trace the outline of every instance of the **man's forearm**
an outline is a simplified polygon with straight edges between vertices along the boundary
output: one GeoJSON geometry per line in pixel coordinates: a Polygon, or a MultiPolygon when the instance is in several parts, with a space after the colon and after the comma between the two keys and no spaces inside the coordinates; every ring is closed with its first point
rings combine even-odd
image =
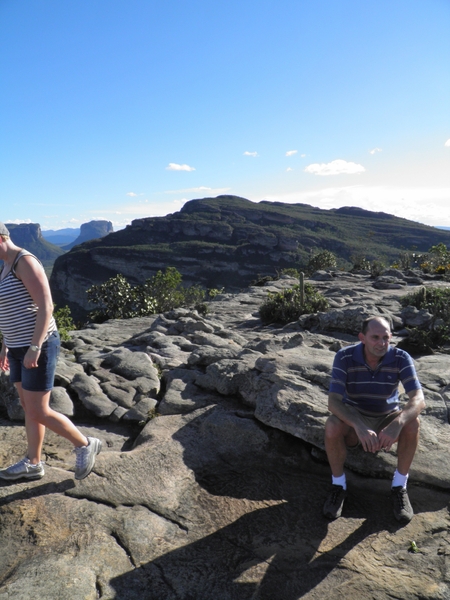
{"type": "Polygon", "coordinates": [[[409,400],[406,404],[402,409],[400,414],[398,420],[402,427],[407,423],[417,418],[422,411],[425,407],[425,402],[424,398],[423,391],[419,389],[409,393],[409,400]]]}

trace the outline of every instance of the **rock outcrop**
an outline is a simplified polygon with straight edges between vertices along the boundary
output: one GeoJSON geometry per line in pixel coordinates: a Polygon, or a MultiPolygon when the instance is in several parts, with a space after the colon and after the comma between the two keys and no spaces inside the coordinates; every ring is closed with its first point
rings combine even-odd
{"type": "Polygon", "coordinates": [[[132,224],[99,240],[87,242],[74,248],[56,260],[51,278],[51,286],[54,300],[58,307],[69,306],[76,321],[82,321],[93,307],[88,304],[86,290],[93,285],[100,284],[120,273],[132,284],[140,284],[168,266],[174,266],[182,275],[184,285],[199,284],[206,288],[223,288],[227,291],[237,291],[246,287],[260,275],[274,276],[283,268],[297,268],[308,263],[311,251],[326,249],[335,253],[346,268],[352,267],[351,256],[361,255],[371,260],[382,255],[391,260],[397,260],[400,252],[413,247],[419,252],[426,252],[431,246],[443,242],[450,246],[450,232],[419,224],[382,213],[351,209],[323,210],[302,204],[285,204],[278,202],[264,202],[256,203],[234,196],[221,196],[187,202],[179,212],[163,217],[135,219],[132,224]]]}
{"type": "Polygon", "coordinates": [[[45,239],[42,235],[41,229],[39,224],[26,223],[18,224],[7,223],[6,225],[10,233],[12,241],[17,245],[26,249],[36,255],[46,267],[51,267],[58,256],[62,255],[64,251],[60,248],[45,239]]]}
{"type": "MultiPolygon", "coordinates": [[[[237,294],[220,294],[210,304],[207,316],[182,308],[162,315],[94,325],[73,333],[59,361],[52,405],[71,415],[86,434],[99,436],[105,444],[90,477],[74,482],[70,444],[48,431],[44,447],[47,469],[45,480],[0,485],[0,599],[41,597],[47,600],[82,598],[180,600],[270,600],[323,599],[445,599],[450,597],[449,557],[450,547],[448,503],[450,499],[449,428],[450,372],[448,352],[415,357],[428,405],[422,417],[421,442],[410,474],[409,493],[416,514],[411,523],[402,527],[393,520],[389,499],[390,477],[396,462],[395,451],[370,456],[359,449],[348,454],[349,495],[342,518],[329,524],[322,516],[322,505],[328,490],[330,475],[323,448],[323,428],[327,415],[327,390],[334,353],[343,345],[354,342],[362,318],[375,313],[391,318],[395,328],[394,343],[399,343],[411,311],[403,311],[398,297],[414,290],[420,281],[382,290],[368,276],[337,272],[317,275],[312,282],[330,299],[331,311],[308,316],[284,327],[262,326],[257,312],[268,291],[277,291],[295,283],[287,278],[237,294]],[[413,539],[420,551],[410,552],[413,539]]],[[[3,465],[21,457],[25,449],[24,429],[16,424],[22,418],[13,389],[4,373],[0,379],[0,397],[4,413],[0,435],[0,460],[3,465]]]]}
{"type": "Polygon", "coordinates": [[[84,242],[95,239],[102,238],[114,231],[112,222],[104,220],[95,220],[82,224],[80,228],[80,234],[74,241],[62,247],[65,251],[69,250],[75,246],[84,242]]]}

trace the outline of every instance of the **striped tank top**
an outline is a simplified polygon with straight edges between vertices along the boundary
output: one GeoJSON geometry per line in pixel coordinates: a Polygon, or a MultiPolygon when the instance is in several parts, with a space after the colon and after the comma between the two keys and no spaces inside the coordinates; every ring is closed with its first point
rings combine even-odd
{"type": "MultiPolygon", "coordinates": [[[[18,347],[29,346],[31,343],[36,321],[36,315],[38,308],[22,281],[15,275],[15,268],[20,258],[27,255],[32,256],[41,264],[38,258],[26,250],[21,250],[16,257],[10,271],[0,283],[0,330],[4,337],[6,346],[10,348],[18,347]]],[[[58,328],[52,315],[49,324],[47,334],[45,339],[58,328]]]]}

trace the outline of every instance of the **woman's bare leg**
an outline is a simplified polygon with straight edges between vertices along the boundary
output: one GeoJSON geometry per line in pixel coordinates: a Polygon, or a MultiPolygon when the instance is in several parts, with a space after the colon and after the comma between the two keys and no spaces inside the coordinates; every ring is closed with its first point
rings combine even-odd
{"type": "Polygon", "coordinates": [[[31,463],[36,464],[41,460],[41,455],[46,426],[52,431],[68,440],[76,447],[86,446],[88,442],[87,438],[78,429],[67,417],[50,408],[49,404],[51,392],[32,392],[27,390],[23,390],[20,383],[15,384],[19,394],[20,400],[25,412],[25,422],[28,446],[28,457],[31,463]]]}

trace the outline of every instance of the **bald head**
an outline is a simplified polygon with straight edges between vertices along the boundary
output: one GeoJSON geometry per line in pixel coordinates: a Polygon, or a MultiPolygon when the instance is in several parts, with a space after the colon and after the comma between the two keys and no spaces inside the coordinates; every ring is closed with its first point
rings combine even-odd
{"type": "Polygon", "coordinates": [[[371,325],[376,323],[381,325],[391,331],[391,324],[389,320],[383,317],[376,316],[372,316],[365,319],[362,324],[361,333],[365,335],[366,335],[367,332],[371,325]]]}

